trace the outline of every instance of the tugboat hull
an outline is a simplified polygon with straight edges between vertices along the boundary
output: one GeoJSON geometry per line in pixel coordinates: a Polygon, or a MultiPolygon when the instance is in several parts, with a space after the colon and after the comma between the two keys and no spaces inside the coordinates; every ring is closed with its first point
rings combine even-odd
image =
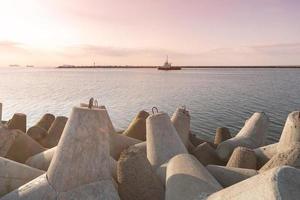
{"type": "Polygon", "coordinates": [[[173,70],[181,70],[181,67],[159,67],[156,69],[160,70],[164,70],[166,71],[173,70]]]}

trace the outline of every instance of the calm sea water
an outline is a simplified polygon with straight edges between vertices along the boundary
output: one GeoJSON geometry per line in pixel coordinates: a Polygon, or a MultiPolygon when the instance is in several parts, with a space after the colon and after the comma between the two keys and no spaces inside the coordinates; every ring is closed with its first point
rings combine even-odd
{"type": "Polygon", "coordinates": [[[178,106],[185,105],[190,112],[192,117],[191,125],[194,132],[203,134],[207,136],[213,136],[217,127],[224,126],[228,127],[233,134],[237,133],[247,119],[256,111],[263,111],[269,116],[271,123],[268,135],[268,142],[273,142],[279,139],[286,118],[289,113],[300,108],[300,69],[187,69],[179,71],[172,71],[166,72],[152,69],[50,69],[0,68],[0,102],[4,103],[3,112],[3,119],[7,120],[16,112],[22,112],[28,114],[28,123],[32,126],[45,112],[61,115],[69,116],[72,106],[77,105],[81,102],[87,102],[90,97],[98,99],[99,103],[106,105],[114,125],[118,129],[125,129],[138,111],[143,109],[150,111],[153,106],[157,106],[160,111],[165,111],[171,115],[178,106]]]}

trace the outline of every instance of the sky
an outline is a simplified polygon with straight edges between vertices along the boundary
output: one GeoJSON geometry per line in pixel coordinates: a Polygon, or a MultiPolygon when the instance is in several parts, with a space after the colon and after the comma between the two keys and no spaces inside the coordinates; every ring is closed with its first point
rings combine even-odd
{"type": "Polygon", "coordinates": [[[97,65],[162,65],[167,54],[174,65],[300,65],[300,0],[294,0],[25,0],[0,0],[0,66],[8,66],[9,64],[30,65],[45,67],[67,64],[74,65],[92,65],[95,61],[97,65]]]}

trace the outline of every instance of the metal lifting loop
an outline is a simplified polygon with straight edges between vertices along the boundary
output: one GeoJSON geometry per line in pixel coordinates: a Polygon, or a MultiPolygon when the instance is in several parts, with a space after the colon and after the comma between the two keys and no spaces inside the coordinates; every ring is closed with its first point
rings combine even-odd
{"type": "Polygon", "coordinates": [[[152,114],[156,113],[155,112],[155,109],[157,114],[158,112],[158,108],[156,107],[152,107],[152,114]]]}
{"type": "Polygon", "coordinates": [[[92,109],[94,101],[94,100],[93,96],[91,99],[90,97],[88,108],[91,109],[92,109]]]}

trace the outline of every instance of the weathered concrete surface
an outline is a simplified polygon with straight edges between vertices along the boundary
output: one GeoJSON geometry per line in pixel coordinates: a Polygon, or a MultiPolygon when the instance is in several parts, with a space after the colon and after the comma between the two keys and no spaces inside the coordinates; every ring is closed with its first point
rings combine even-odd
{"type": "Polygon", "coordinates": [[[228,187],[242,181],[258,174],[259,173],[255,170],[251,169],[247,169],[231,167],[227,167],[215,165],[209,165],[205,167],[208,169],[208,170],[216,179],[223,187],[228,187]]]}
{"type": "Polygon", "coordinates": [[[57,148],[58,147],[53,147],[53,148],[46,150],[31,157],[26,160],[25,164],[32,167],[42,170],[47,171],[54,154],[57,148]]]}
{"type": "Polygon", "coordinates": [[[165,113],[158,113],[152,115],[148,117],[146,121],[147,143],[147,157],[154,169],[155,169],[161,165],[166,162],[174,156],[183,153],[187,153],[187,150],[171,122],[170,117],[165,113]]]}
{"type": "Polygon", "coordinates": [[[46,173],[42,175],[24,185],[2,197],[1,200],[56,200],[57,198],[57,194],[55,190],[50,186],[47,180],[46,173]]]}
{"type": "Polygon", "coordinates": [[[274,156],[261,168],[260,168],[259,172],[263,172],[269,170],[273,168],[278,167],[285,165],[291,166],[296,168],[300,168],[300,143],[295,143],[297,144],[292,145],[288,150],[281,152],[278,153],[274,156]]]}
{"type": "Polygon", "coordinates": [[[289,148],[292,145],[296,143],[300,142],[300,111],[295,111],[289,114],[287,119],[282,133],[279,141],[277,149],[278,149],[278,152],[282,152],[289,148]]]}
{"type": "Polygon", "coordinates": [[[265,141],[267,132],[267,129],[269,124],[269,120],[265,113],[260,113],[256,112],[247,120],[244,126],[236,136],[223,142],[219,144],[217,148],[217,152],[221,160],[226,161],[229,159],[234,149],[239,146],[250,148],[252,149],[257,148],[263,145],[265,141]]]}
{"type": "Polygon", "coordinates": [[[216,152],[216,151],[209,143],[205,142],[196,147],[192,153],[198,160],[199,161],[205,166],[210,164],[219,165],[224,165],[225,163],[220,160],[216,152]]]}
{"type": "Polygon", "coordinates": [[[58,195],[57,200],[103,200],[118,200],[120,199],[118,195],[118,193],[114,186],[113,182],[110,180],[101,180],[103,181],[94,182],[89,184],[83,185],[73,189],[66,192],[62,192],[58,195]]]}
{"type": "Polygon", "coordinates": [[[194,134],[190,132],[189,133],[189,139],[190,141],[195,147],[202,143],[206,142],[206,141],[199,138],[194,134]]]}
{"type": "Polygon", "coordinates": [[[47,172],[48,180],[52,187],[58,192],[64,192],[83,185],[102,180],[109,180],[111,179],[109,155],[109,134],[113,131],[107,111],[104,109],[99,109],[95,108],[91,109],[82,107],[74,107],[72,111],[71,116],[67,123],[54,155],[47,172]]]}
{"type": "Polygon", "coordinates": [[[7,158],[11,160],[13,160],[17,162],[23,163],[30,157],[41,152],[47,150],[29,136],[21,131],[19,130],[15,130],[14,134],[13,141],[10,141],[11,143],[10,147],[5,156],[7,158]]]}
{"type": "Polygon", "coordinates": [[[0,157],[0,175],[1,173],[0,180],[0,197],[8,193],[21,186],[37,177],[41,175],[45,172],[25,165],[5,158],[0,157]]]}
{"type": "Polygon", "coordinates": [[[47,130],[39,126],[33,126],[29,128],[27,132],[27,136],[28,135],[33,139],[39,143],[41,143],[43,139],[47,137],[48,133],[47,130]]]}
{"type": "Polygon", "coordinates": [[[198,160],[193,156],[189,154],[181,154],[173,157],[169,162],[167,168],[166,191],[165,200],[193,200],[200,194],[210,194],[222,189],[222,187],[217,181],[198,160]]]}
{"type": "Polygon", "coordinates": [[[217,128],[214,140],[214,144],[217,145],[224,141],[225,141],[231,138],[231,135],[228,129],[229,128],[224,127],[221,127],[217,128]]]}
{"type": "Polygon", "coordinates": [[[190,122],[190,116],[188,111],[184,108],[177,108],[171,118],[171,121],[175,128],[184,145],[185,145],[187,149],[189,145],[189,140],[190,122]]]}
{"type": "Polygon", "coordinates": [[[273,143],[275,144],[272,144],[265,146],[254,149],[255,154],[257,159],[257,169],[259,169],[270,160],[273,156],[277,154],[277,147],[278,143],[273,143]]]}
{"type": "Polygon", "coordinates": [[[42,139],[40,143],[41,143],[43,147],[50,148],[55,147],[58,143],[65,126],[68,119],[67,117],[61,116],[57,116],[52,124],[49,129],[48,132],[47,136],[42,139]]]}
{"type": "Polygon", "coordinates": [[[41,119],[37,122],[36,126],[38,126],[46,130],[47,132],[54,121],[55,120],[55,116],[53,114],[47,113],[44,115],[43,115],[41,119]]]}
{"type": "Polygon", "coordinates": [[[165,186],[166,182],[166,177],[168,162],[167,162],[163,164],[157,168],[155,172],[156,174],[159,178],[162,184],[165,186]]]}
{"type": "Polygon", "coordinates": [[[113,131],[110,135],[110,155],[116,160],[118,160],[122,151],[123,151],[129,147],[136,144],[141,143],[142,141],[129,137],[126,136],[122,134],[118,134],[114,132],[113,131]]]}
{"type": "Polygon", "coordinates": [[[123,133],[125,135],[129,137],[133,138],[143,141],[147,140],[146,139],[146,119],[149,115],[149,113],[143,110],[138,113],[138,114],[133,120],[128,127],[123,133]]]}
{"type": "Polygon", "coordinates": [[[283,200],[298,200],[300,196],[300,170],[291,167],[283,166],[285,167],[276,168],[252,177],[248,179],[233,185],[213,194],[207,198],[209,200],[264,200],[276,200],[274,199],[283,200]]]}
{"type": "Polygon", "coordinates": [[[164,187],[155,173],[145,154],[136,147],[131,147],[124,151],[123,151],[118,162],[117,170],[118,172],[119,194],[122,200],[164,200],[164,187]]]}
{"type": "Polygon", "coordinates": [[[132,145],[139,149],[139,151],[141,151],[146,154],[147,154],[147,142],[146,141],[144,142],[138,143],[134,145],[132,145]]]}
{"type": "Polygon", "coordinates": [[[15,129],[12,130],[7,128],[7,126],[1,125],[0,128],[0,155],[1,157],[5,157],[5,156],[14,142],[16,138],[20,131],[15,129]]]}
{"type": "MultiPolygon", "coordinates": [[[[52,159],[54,154],[56,151],[57,147],[53,147],[53,148],[46,150],[27,159],[25,163],[26,165],[42,170],[47,171],[52,159]]],[[[111,156],[110,159],[110,168],[112,177],[116,180],[117,176],[117,162],[111,156]]]]}
{"type": "Polygon", "coordinates": [[[10,129],[16,129],[20,130],[25,133],[26,133],[26,126],[27,120],[26,120],[27,118],[25,114],[21,113],[15,113],[11,119],[7,122],[7,127],[10,129]]]}
{"type": "Polygon", "coordinates": [[[256,156],[253,150],[245,147],[237,147],[233,152],[226,166],[229,167],[243,168],[250,169],[256,169],[257,167],[257,161],[256,156]]]}

